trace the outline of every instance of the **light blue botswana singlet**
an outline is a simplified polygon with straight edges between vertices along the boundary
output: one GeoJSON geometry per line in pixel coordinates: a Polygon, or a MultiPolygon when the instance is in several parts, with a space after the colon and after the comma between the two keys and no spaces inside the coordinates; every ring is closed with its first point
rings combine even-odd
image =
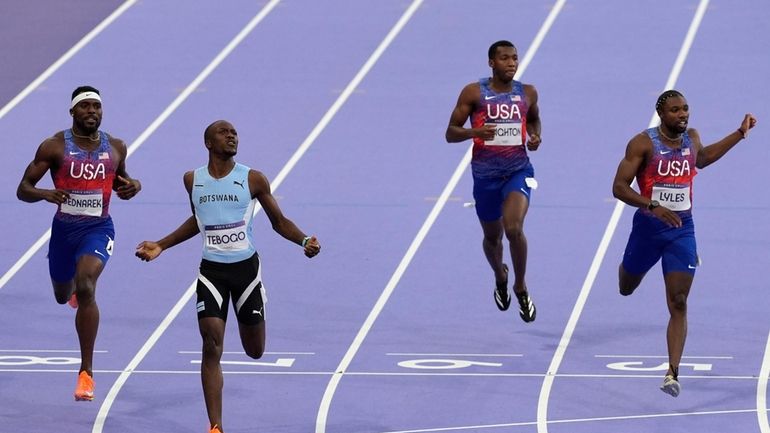
{"type": "Polygon", "coordinates": [[[255,250],[251,228],[253,211],[257,200],[251,198],[248,181],[249,167],[237,163],[232,171],[226,176],[220,179],[215,179],[209,174],[207,166],[195,169],[191,196],[199,228],[203,238],[203,259],[221,263],[233,263],[247,259],[254,254],[255,250]]]}

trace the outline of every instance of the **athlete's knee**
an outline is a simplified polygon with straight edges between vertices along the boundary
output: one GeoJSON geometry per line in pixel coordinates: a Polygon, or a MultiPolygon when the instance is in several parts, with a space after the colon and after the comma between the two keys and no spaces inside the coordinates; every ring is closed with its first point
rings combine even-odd
{"type": "Polygon", "coordinates": [[[75,293],[77,297],[78,303],[81,305],[86,305],[91,302],[94,302],[95,298],[95,294],[96,280],[88,276],[76,276],[75,281],[75,293]]]}
{"type": "Polygon", "coordinates": [[[263,342],[255,342],[243,345],[246,355],[253,359],[259,359],[263,356],[265,348],[263,342]]]}
{"type": "Polygon", "coordinates": [[[624,296],[628,296],[632,294],[638,286],[638,284],[633,284],[628,282],[624,282],[622,280],[619,284],[619,293],[624,296]]]}
{"type": "Polygon", "coordinates": [[[673,310],[681,313],[685,313],[687,309],[687,295],[683,293],[676,293],[671,297],[670,302],[672,309],[673,310]]]}
{"type": "Polygon", "coordinates": [[[619,293],[624,296],[630,296],[641,283],[641,278],[637,278],[625,277],[625,278],[621,276],[619,279],[619,293]]]}
{"type": "Polygon", "coordinates": [[[265,347],[265,340],[264,321],[254,325],[239,324],[239,327],[241,342],[246,355],[254,359],[258,359],[262,357],[265,347]]]}
{"type": "Polygon", "coordinates": [[[501,231],[499,234],[484,234],[483,241],[486,244],[491,246],[495,246],[499,244],[502,240],[503,234],[501,231]]]}
{"type": "Polygon", "coordinates": [[[202,333],[202,352],[204,360],[220,360],[223,352],[223,343],[222,338],[211,333],[202,333]]]}
{"type": "Polygon", "coordinates": [[[523,221],[516,221],[510,222],[505,224],[505,234],[508,240],[512,241],[517,240],[524,237],[523,226],[523,221]]]}
{"type": "Polygon", "coordinates": [[[627,296],[631,295],[640,284],[645,274],[637,275],[633,275],[626,272],[624,268],[622,262],[618,269],[619,292],[622,296],[627,296]]]}
{"type": "Polygon", "coordinates": [[[71,295],[72,294],[69,295],[63,292],[55,291],[54,293],[56,302],[59,304],[65,304],[70,299],[71,295]]]}
{"type": "Polygon", "coordinates": [[[54,293],[55,299],[58,304],[65,304],[70,298],[74,292],[75,288],[74,287],[73,280],[65,283],[59,282],[52,280],[53,291],[54,293]]]}

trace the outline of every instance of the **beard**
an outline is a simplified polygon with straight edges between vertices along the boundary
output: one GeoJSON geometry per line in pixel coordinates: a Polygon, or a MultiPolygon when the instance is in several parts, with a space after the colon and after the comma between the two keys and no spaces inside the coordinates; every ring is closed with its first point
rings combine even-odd
{"type": "Polygon", "coordinates": [[[82,120],[75,120],[74,123],[77,128],[81,131],[89,135],[90,135],[98,131],[100,124],[100,119],[97,118],[95,121],[88,119],[90,121],[82,120]]]}

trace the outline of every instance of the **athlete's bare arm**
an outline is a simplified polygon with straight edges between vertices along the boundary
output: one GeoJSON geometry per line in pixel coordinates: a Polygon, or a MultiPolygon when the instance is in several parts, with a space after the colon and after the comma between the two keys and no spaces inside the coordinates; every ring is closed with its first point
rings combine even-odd
{"type": "Polygon", "coordinates": [[[703,146],[698,132],[694,129],[690,129],[688,133],[697,150],[696,167],[700,169],[705,167],[717,161],[731,149],[741,140],[747,136],[749,131],[756,125],[757,120],[750,112],[744,116],[744,118],[739,128],[719,141],[708,146],[703,146]]]}
{"type": "Polygon", "coordinates": [[[60,133],[47,139],[40,144],[32,161],[27,167],[17,188],[17,198],[23,201],[32,203],[37,201],[44,200],[58,205],[64,203],[69,196],[68,191],[53,189],[45,189],[37,188],[36,185],[49,170],[54,171],[58,169],[60,163],[63,158],[64,144],[63,137],[60,133]]]}
{"type": "Polygon", "coordinates": [[[526,127],[528,136],[527,149],[531,151],[536,151],[541,143],[541,125],[538,102],[538,94],[536,89],[533,85],[525,84],[524,89],[525,96],[529,107],[526,117],[526,127]]]}
{"type": "Polygon", "coordinates": [[[453,109],[445,135],[446,141],[450,143],[461,142],[471,138],[478,137],[486,141],[493,140],[495,132],[495,125],[485,125],[480,128],[464,128],[465,124],[481,97],[481,91],[478,83],[472,83],[465,86],[459,95],[456,107],[453,109]]]}
{"type": "Polygon", "coordinates": [[[190,199],[193,214],[186,220],[175,230],[163,238],[157,241],[143,241],[136,248],[135,255],[144,261],[150,261],[156,258],[165,250],[183,242],[195,236],[200,232],[195,215],[194,207],[191,198],[193,178],[193,171],[189,171],[184,174],[183,180],[190,199]]]}
{"type": "Polygon", "coordinates": [[[116,155],[117,165],[115,170],[116,176],[112,187],[120,199],[127,200],[135,196],[141,189],[141,183],[136,179],[131,178],[126,171],[125,164],[127,156],[127,147],[123,141],[114,137],[109,137],[110,144],[114,150],[113,155],[116,155]]]}
{"type": "MultiPolygon", "coordinates": [[[[613,183],[613,196],[631,206],[638,207],[646,207],[650,204],[650,200],[637,192],[630,186],[633,181],[635,176],[650,157],[652,152],[652,142],[646,134],[640,133],[630,140],[627,146],[624,158],[620,161],[613,183]]],[[[676,213],[662,206],[659,206],[652,210],[654,215],[671,226],[676,227],[681,227],[681,220],[676,213]]]]}
{"type": "MultiPolygon", "coordinates": [[[[257,199],[261,205],[269,219],[274,230],[286,239],[298,244],[302,245],[306,235],[290,220],[284,216],[271,192],[271,187],[266,177],[260,172],[253,169],[249,171],[249,185],[252,197],[257,199]]],[[[320,245],[315,236],[311,236],[304,246],[304,252],[307,257],[312,257],[316,255],[320,252],[320,245]]]]}

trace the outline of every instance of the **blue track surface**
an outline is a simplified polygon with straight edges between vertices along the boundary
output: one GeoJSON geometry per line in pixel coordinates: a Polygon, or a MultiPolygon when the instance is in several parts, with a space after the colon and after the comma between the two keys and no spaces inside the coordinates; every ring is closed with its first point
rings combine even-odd
{"type": "MultiPolygon", "coordinates": [[[[689,300],[689,333],[681,374],[684,393],[675,400],[657,390],[664,372],[667,312],[659,267],[655,267],[631,298],[617,295],[617,267],[631,224],[632,208],[623,210],[616,227],[609,224],[615,205],[610,184],[628,139],[649,125],[656,96],[664,89],[699,4],[697,0],[566,1],[535,52],[531,47],[554,5],[536,0],[494,1],[424,0],[411,15],[410,1],[136,1],[0,119],[6,150],[0,166],[7,179],[0,186],[0,224],[7,229],[0,260],[2,270],[0,330],[0,431],[135,432],[204,432],[207,424],[199,377],[200,344],[191,292],[200,256],[200,241],[192,240],[146,265],[133,257],[135,244],[167,234],[190,214],[181,174],[206,162],[202,130],[215,119],[229,119],[240,131],[239,161],[267,174],[284,213],[323,244],[323,253],[309,262],[295,246],[274,233],[261,211],[254,225],[268,296],[268,352],[257,363],[242,354],[235,325],[230,322],[225,349],[224,421],[227,432],[346,433],[424,432],[565,433],[719,433],[729,431],[770,433],[766,418],[766,370],[770,368],[765,271],[770,265],[770,198],[767,193],[768,131],[770,8],[764,0],[710,0],[674,86],[685,94],[691,107],[690,123],[708,145],[732,131],[749,110],[760,119],[757,128],[728,155],[696,177],[694,202],[699,254],[703,258],[689,300]],[[79,356],[72,309],[53,302],[47,270],[45,234],[55,209],[47,203],[27,204],[15,200],[15,188],[38,143],[69,124],[67,99],[73,88],[85,82],[98,87],[104,98],[103,128],[132,146],[127,171],[143,181],[144,190],[130,202],[115,200],[111,209],[117,230],[115,253],[99,282],[100,327],[94,362],[97,398],[91,404],[72,401],[79,356]],[[524,324],[514,310],[500,314],[492,301],[492,275],[481,251],[481,231],[472,207],[470,172],[460,165],[469,143],[446,145],[443,136],[451,110],[463,85],[488,74],[486,48],[497,39],[509,39],[532,58],[521,79],[538,87],[543,125],[543,146],[531,155],[539,183],[525,225],[530,247],[527,282],[539,312],[536,323],[524,324]],[[260,20],[231,50],[223,51],[255,17],[260,20]],[[438,198],[456,180],[445,203],[438,198]]],[[[91,13],[67,26],[68,36],[16,27],[2,14],[4,41],[24,36],[48,50],[5,50],[26,55],[4,67],[0,104],[5,104],[121,3],[80,1],[91,13]]],[[[31,14],[26,6],[10,6],[14,15],[31,14]]]]}

